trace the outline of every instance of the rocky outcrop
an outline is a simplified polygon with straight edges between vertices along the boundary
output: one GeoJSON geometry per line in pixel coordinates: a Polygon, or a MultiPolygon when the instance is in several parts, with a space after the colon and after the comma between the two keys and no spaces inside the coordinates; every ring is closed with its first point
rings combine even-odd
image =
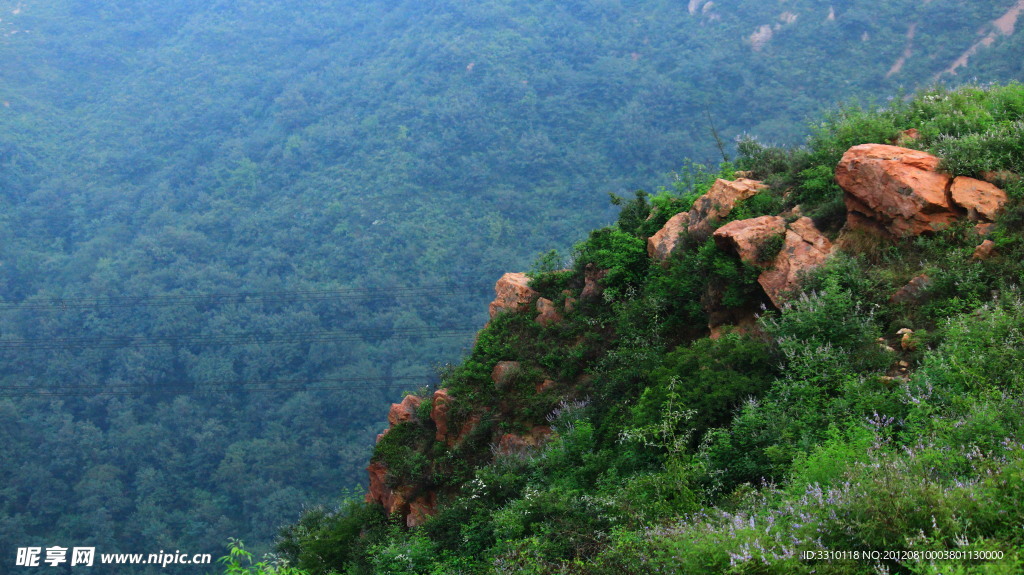
{"type": "MultiPolygon", "coordinates": [[[[787,225],[784,219],[778,216],[763,216],[755,218],[733,221],[719,228],[713,236],[718,246],[722,249],[733,251],[746,263],[765,268],[758,277],[758,281],[765,293],[776,307],[781,307],[786,294],[797,288],[802,274],[822,264],[832,251],[832,244],[814,225],[810,218],[802,217],[787,225]],[[764,253],[767,242],[781,235],[783,243],[776,253],[764,253]],[[772,261],[761,261],[769,257],[772,261]]],[[[710,329],[716,335],[723,321],[716,321],[716,310],[712,310],[710,329]]],[[[752,314],[743,314],[743,319],[752,314]]]]}
{"type": "Polygon", "coordinates": [[[758,282],[776,307],[781,307],[786,295],[798,287],[802,274],[822,264],[831,252],[832,244],[814,225],[810,218],[802,217],[787,226],[783,246],[768,269],[760,274],[758,282]]]}
{"type": "Polygon", "coordinates": [[[964,215],[976,222],[992,222],[1006,202],[1006,193],[990,183],[962,176],[955,178],[939,171],[940,158],[928,153],[896,146],[876,144],[865,144],[850,148],[843,156],[835,172],[836,181],[844,191],[848,213],[847,228],[875,231],[894,237],[914,236],[943,229],[964,215]]]}
{"type": "Polygon", "coordinates": [[[451,398],[446,389],[439,389],[434,392],[433,397],[430,417],[434,421],[436,429],[435,441],[445,441],[448,434],[448,415],[451,405],[451,398]]]}
{"type": "Polygon", "coordinates": [[[972,255],[972,259],[979,261],[983,261],[989,259],[995,255],[995,244],[991,239],[987,239],[975,248],[972,255]]]}
{"type": "Polygon", "coordinates": [[[600,299],[603,293],[603,287],[599,284],[610,271],[606,269],[599,269],[591,263],[587,263],[584,272],[584,287],[580,296],[580,300],[591,300],[600,299]]]}
{"type": "Polygon", "coordinates": [[[928,153],[890,145],[867,144],[852,147],[844,154],[835,172],[836,181],[846,193],[845,200],[849,216],[847,225],[853,228],[862,228],[874,225],[891,235],[899,237],[936,231],[951,224],[958,217],[947,198],[947,191],[953,181],[949,175],[938,172],[939,158],[928,153]]]}
{"type": "Polygon", "coordinates": [[[491,373],[491,377],[496,389],[503,389],[509,385],[514,377],[520,371],[520,364],[516,361],[498,361],[491,373]]]}
{"type": "Polygon", "coordinates": [[[956,177],[953,182],[950,189],[952,201],[961,208],[966,210],[968,218],[972,221],[981,222],[990,222],[994,221],[1007,201],[1007,196],[1005,192],[991,183],[967,177],[956,177]]]}
{"type": "Polygon", "coordinates": [[[667,221],[662,228],[647,240],[647,250],[648,256],[659,261],[666,261],[679,243],[681,234],[687,230],[690,220],[690,216],[689,212],[682,212],[675,215],[667,221]]]}
{"type": "Polygon", "coordinates": [[[563,317],[561,313],[557,309],[552,301],[546,298],[539,298],[536,303],[536,308],[539,313],[534,320],[539,324],[545,326],[560,322],[562,321],[563,317]]]}
{"type": "Polygon", "coordinates": [[[713,237],[720,249],[736,251],[742,261],[755,265],[766,263],[761,261],[763,247],[771,238],[785,233],[786,227],[785,221],[782,217],[768,215],[755,218],[730,222],[714,232],[713,237]]]}
{"type": "Polygon", "coordinates": [[[532,301],[537,298],[539,294],[529,286],[529,277],[524,273],[505,273],[497,282],[495,286],[496,298],[489,304],[489,312],[491,319],[506,311],[517,311],[527,309],[532,301]]]}
{"type": "Polygon", "coordinates": [[[926,274],[921,274],[908,281],[908,283],[894,293],[890,298],[890,303],[902,303],[919,302],[927,291],[932,286],[933,280],[926,274]]]}
{"type": "Polygon", "coordinates": [[[705,240],[721,220],[728,216],[738,202],[754,195],[766,187],[762,182],[745,178],[738,178],[733,181],[718,179],[706,194],[697,199],[689,212],[682,212],[670,218],[660,230],[648,239],[647,251],[650,258],[663,262],[667,261],[680,242],[681,234],[688,233],[699,241],[705,240]]]}
{"type": "Polygon", "coordinates": [[[383,462],[375,461],[370,464],[367,469],[369,476],[369,488],[365,498],[366,503],[376,502],[381,505],[388,515],[400,514],[404,517],[407,527],[416,527],[425,522],[428,518],[436,513],[436,493],[431,490],[412,499],[414,488],[410,486],[403,486],[393,489],[387,486],[387,468],[383,462]]]}
{"type": "Polygon", "coordinates": [[[734,181],[719,179],[715,182],[707,193],[697,199],[689,213],[689,233],[701,242],[708,237],[721,220],[729,214],[738,202],[749,198],[767,187],[762,182],[743,178],[739,178],[734,181]]]}
{"type": "Polygon", "coordinates": [[[542,426],[538,425],[533,427],[529,433],[520,435],[511,433],[503,435],[499,440],[494,449],[497,455],[512,455],[525,453],[543,444],[550,436],[553,430],[548,426],[542,426]]]}
{"type": "Polygon", "coordinates": [[[422,400],[418,396],[412,395],[406,395],[400,403],[392,404],[389,411],[388,418],[389,423],[393,427],[414,418],[422,400]]]}
{"type": "Polygon", "coordinates": [[[409,528],[421,526],[428,518],[436,514],[437,498],[435,492],[431,491],[426,494],[419,497],[409,503],[408,513],[406,517],[406,524],[409,528]]]}

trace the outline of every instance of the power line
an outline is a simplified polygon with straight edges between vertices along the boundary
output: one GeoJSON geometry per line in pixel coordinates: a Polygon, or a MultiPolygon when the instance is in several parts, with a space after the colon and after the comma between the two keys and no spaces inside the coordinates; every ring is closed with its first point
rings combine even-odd
{"type": "Polygon", "coordinates": [[[352,288],[324,290],[266,291],[227,293],[167,295],[146,295],[130,296],[47,298],[34,299],[17,302],[0,302],[0,311],[99,308],[142,307],[159,307],[195,304],[215,305],[269,303],[294,303],[362,299],[376,300],[463,293],[478,292],[483,285],[447,282],[439,284],[426,284],[421,286],[352,288]]]}
{"type": "Polygon", "coordinates": [[[383,329],[356,331],[319,331],[264,333],[254,332],[234,334],[162,336],[111,336],[91,337],[0,339],[0,350],[55,350],[85,348],[117,348],[128,347],[137,348],[171,346],[229,346],[280,343],[320,343],[362,341],[374,339],[412,339],[426,337],[442,338],[467,336],[477,332],[479,325],[462,325],[458,326],[383,329]]]}
{"type": "Polygon", "coordinates": [[[428,385],[431,376],[425,374],[414,376],[402,376],[367,378],[328,378],[301,380],[271,380],[192,383],[181,382],[147,386],[132,384],[51,386],[40,387],[20,386],[0,387],[0,398],[33,398],[83,396],[127,396],[175,393],[181,394],[194,393],[219,393],[223,392],[268,393],[303,391],[320,391],[370,389],[394,389],[408,387],[411,381],[422,381],[424,385],[428,385]]]}

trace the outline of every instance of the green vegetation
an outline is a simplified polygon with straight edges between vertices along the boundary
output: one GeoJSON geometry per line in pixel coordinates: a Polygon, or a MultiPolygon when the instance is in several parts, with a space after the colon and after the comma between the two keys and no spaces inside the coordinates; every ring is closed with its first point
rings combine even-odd
{"type": "MultiPolygon", "coordinates": [[[[421,526],[407,530],[401,518],[360,520],[378,504],[356,504],[328,515],[316,510],[300,522],[339,526],[311,535],[296,526],[285,531],[284,557],[314,574],[438,573],[620,574],[663,573],[1017,573],[1024,567],[1024,509],[1019,500],[1024,454],[1024,302],[1017,286],[1024,274],[1020,197],[1013,197],[992,233],[999,246],[995,256],[979,262],[969,256],[981,240],[964,224],[927,236],[882,242],[852,241],[804,280],[803,289],[779,309],[763,308],[756,332],[731,331],[707,338],[708,313],[755,309],[767,301],[735,256],[716,249],[713,242],[688,241],[663,265],[645,258],[646,215],[668,206],[685,209],[688,189],[618,201],[623,211],[618,224],[595,232],[577,246],[573,270],[557,270],[549,253],[536,264],[533,284],[547,297],[565,288],[577,299],[589,264],[607,269],[603,297],[581,301],[561,322],[540,327],[529,312],[500,314],[482,333],[471,355],[442,378],[463,413],[487,413],[491,443],[419,446],[410,435],[405,446],[424,455],[439,501],[437,514],[421,526]],[[541,446],[505,451],[493,447],[498,437],[549,424],[554,434],[541,446]],[[904,558],[804,560],[802,551],[902,551],[904,558]],[[304,551],[323,537],[346,551],[342,559],[311,562],[304,551]],[[489,379],[496,361],[520,361],[517,382],[498,388],[489,379]],[[922,271],[934,278],[914,300],[890,301],[890,296],[922,271]],[[924,553],[998,552],[1001,559],[953,561],[931,558],[924,553]],[[536,393],[533,383],[553,378],[557,392],[536,393]],[[450,453],[473,464],[452,470],[450,453]],[[903,342],[901,328],[914,330],[903,342]]],[[[926,135],[912,145],[939,152],[956,148],[949,143],[1011,130],[1012,103],[1024,98],[1024,85],[927,90],[880,111],[846,109],[823,124],[805,149],[766,148],[747,141],[736,164],[771,182],[762,199],[747,203],[747,218],[761,214],[761,207],[790,208],[798,196],[811,211],[836,202],[822,174],[833,169],[839,146],[890,141],[911,126],[926,135]]],[[[983,168],[1013,171],[1020,158],[1009,149],[983,168]]],[[[386,457],[395,447],[382,441],[377,456],[386,457]]],[[[974,162],[965,154],[955,165],[974,162]]]]}

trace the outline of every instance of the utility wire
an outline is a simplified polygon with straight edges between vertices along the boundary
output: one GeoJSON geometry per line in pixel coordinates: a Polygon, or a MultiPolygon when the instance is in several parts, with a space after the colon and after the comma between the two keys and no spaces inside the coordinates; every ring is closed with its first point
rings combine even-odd
{"type": "Polygon", "coordinates": [[[411,339],[425,337],[459,337],[473,334],[480,328],[477,324],[456,326],[365,330],[357,332],[347,331],[319,331],[264,333],[256,332],[234,334],[161,336],[117,336],[50,338],[0,339],[0,350],[56,350],[80,348],[119,348],[124,347],[143,348],[147,347],[203,345],[208,346],[227,346],[278,343],[314,343],[362,341],[376,339],[411,339]]]}
{"type": "Polygon", "coordinates": [[[0,387],[0,398],[62,397],[73,396],[120,396],[173,393],[212,393],[223,392],[270,393],[290,391],[320,391],[366,389],[391,389],[408,387],[412,381],[420,381],[427,386],[431,376],[424,374],[416,376],[403,376],[368,378],[328,378],[304,380],[248,381],[193,383],[178,382],[147,386],[128,384],[48,386],[42,387],[22,386],[0,387]]]}
{"type": "Polygon", "coordinates": [[[351,288],[331,290],[269,291],[203,294],[161,295],[49,298],[31,299],[18,302],[0,302],[0,310],[39,310],[62,309],[177,306],[186,304],[209,305],[271,303],[291,303],[364,299],[374,300],[411,297],[478,292],[482,286],[463,283],[443,283],[406,287],[389,287],[351,288]]]}

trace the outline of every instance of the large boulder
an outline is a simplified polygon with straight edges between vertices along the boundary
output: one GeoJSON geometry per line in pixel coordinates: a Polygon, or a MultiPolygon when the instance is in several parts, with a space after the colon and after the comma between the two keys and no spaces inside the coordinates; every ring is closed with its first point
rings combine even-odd
{"type": "Polygon", "coordinates": [[[781,307],[787,294],[799,286],[802,274],[824,263],[832,249],[832,244],[814,225],[810,218],[802,217],[788,225],[783,246],[768,269],[760,274],[758,282],[769,298],[776,307],[781,307]]]}
{"type": "Polygon", "coordinates": [[[939,230],[965,215],[971,220],[982,225],[994,221],[1007,201],[1007,194],[992,183],[964,176],[954,177],[938,171],[940,159],[928,153],[890,145],[866,144],[849,148],[836,168],[836,180],[846,193],[845,200],[848,211],[847,227],[851,229],[866,229],[880,231],[895,237],[914,236],[939,230]]]}
{"type": "Polygon", "coordinates": [[[973,221],[982,222],[993,222],[996,218],[1008,199],[1005,192],[989,182],[963,176],[955,178],[951,186],[950,193],[952,201],[961,208],[967,211],[968,218],[973,221]]]}
{"type": "Polygon", "coordinates": [[[947,193],[952,183],[952,177],[938,171],[939,158],[925,152],[890,145],[866,144],[852,147],[843,156],[835,171],[836,181],[845,192],[845,201],[849,216],[847,223],[850,228],[872,227],[897,237],[918,235],[939,230],[955,221],[958,215],[947,193]]]}
{"type": "Polygon", "coordinates": [[[396,426],[411,419],[415,418],[416,412],[422,401],[418,396],[412,395],[406,395],[400,403],[391,405],[388,416],[388,421],[392,427],[396,426]]]}
{"type": "Polygon", "coordinates": [[[520,369],[520,363],[517,361],[498,361],[492,371],[491,377],[496,389],[505,389],[511,382],[520,369]]]}
{"type": "Polygon", "coordinates": [[[529,287],[529,277],[524,273],[505,273],[497,282],[495,286],[496,298],[489,304],[489,312],[491,319],[506,311],[515,311],[527,309],[532,301],[540,295],[529,287]]]}
{"type": "Polygon", "coordinates": [[[662,228],[647,240],[647,252],[649,257],[661,261],[667,261],[678,244],[681,234],[686,231],[690,220],[690,216],[689,212],[682,212],[670,218],[662,228]]]}
{"type": "Polygon", "coordinates": [[[689,233],[699,240],[706,239],[721,220],[729,214],[738,202],[750,198],[767,187],[762,182],[744,178],[739,178],[733,181],[717,179],[708,192],[696,200],[689,214],[689,233]]]}
{"type": "Polygon", "coordinates": [[[735,251],[744,262],[755,265],[766,263],[761,261],[763,247],[771,238],[782,235],[787,231],[785,221],[782,217],[771,215],[743,220],[732,221],[716,230],[713,235],[716,244],[722,249],[735,251]]]}

